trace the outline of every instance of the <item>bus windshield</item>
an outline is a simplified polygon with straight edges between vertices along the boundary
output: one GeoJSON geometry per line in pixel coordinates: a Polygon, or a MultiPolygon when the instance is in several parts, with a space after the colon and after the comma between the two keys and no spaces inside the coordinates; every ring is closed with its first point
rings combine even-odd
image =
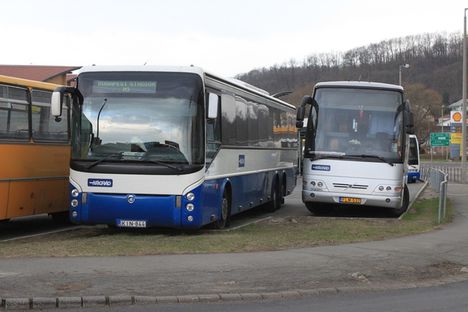
{"type": "Polygon", "coordinates": [[[402,163],[403,115],[401,111],[402,93],[395,91],[349,88],[318,88],[315,93],[315,99],[318,105],[319,110],[311,109],[309,121],[314,120],[317,128],[315,137],[309,135],[306,144],[306,157],[321,158],[349,158],[354,160],[373,161],[385,161],[391,164],[395,162],[402,163]]]}
{"type": "Polygon", "coordinates": [[[158,164],[164,163],[181,164],[204,164],[203,95],[201,78],[197,75],[188,73],[120,72],[89,72],[78,76],[78,88],[83,96],[83,106],[73,108],[80,111],[75,116],[72,126],[74,132],[72,145],[72,156],[74,160],[88,160],[97,163],[104,161],[121,162],[144,162],[158,164]]]}

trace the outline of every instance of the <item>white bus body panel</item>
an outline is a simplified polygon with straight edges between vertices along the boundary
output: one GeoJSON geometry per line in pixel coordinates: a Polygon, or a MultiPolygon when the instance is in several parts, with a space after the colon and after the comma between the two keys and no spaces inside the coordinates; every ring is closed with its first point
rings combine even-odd
{"type": "Polygon", "coordinates": [[[122,194],[168,195],[184,195],[204,181],[204,176],[205,168],[195,173],[180,175],[155,175],[121,174],[93,173],[80,172],[70,169],[70,182],[81,192],[103,193],[122,194]],[[89,186],[88,183],[89,179],[94,180],[112,180],[112,187],[107,187],[89,186]]]}
{"type": "Polygon", "coordinates": [[[395,164],[392,166],[384,162],[374,162],[350,161],[327,159],[313,161],[304,158],[303,187],[302,197],[304,202],[330,203],[340,204],[340,198],[348,197],[361,199],[361,205],[372,206],[377,206],[391,208],[400,208],[402,204],[402,192],[404,184],[404,164],[395,164]],[[321,188],[317,185],[320,181],[323,185],[321,188]],[[380,185],[385,189],[379,190],[380,185]],[[386,189],[390,187],[390,192],[386,189]]]}
{"type": "Polygon", "coordinates": [[[215,179],[233,176],[251,174],[275,170],[290,169],[294,167],[297,160],[297,150],[279,150],[257,149],[220,149],[212,164],[210,166],[207,172],[207,180],[211,179],[215,179]],[[238,164],[242,158],[243,164],[238,164]]]}

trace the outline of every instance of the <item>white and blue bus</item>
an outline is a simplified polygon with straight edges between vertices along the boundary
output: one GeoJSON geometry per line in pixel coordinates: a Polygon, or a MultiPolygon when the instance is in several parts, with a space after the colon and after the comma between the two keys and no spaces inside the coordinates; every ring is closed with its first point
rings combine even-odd
{"type": "Polygon", "coordinates": [[[409,147],[408,170],[408,182],[410,183],[414,183],[420,180],[420,161],[419,144],[416,135],[409,135],[409,147]]]}
{"type": "Polygon", "coordinates": [[[219,229],[228,225],[230,216],[265,203],[273,210],[279,208],[285,196],[292,192],[296,184],[297,158],[297,137],[294,123],[295,107],[271,96],[261,90],[236,80],[224,79],[206,72],[196,67],[160,67],[146,66],[126,67],[94,66],[82,69],[77,78],[76,88],[66,87],[56,89],[52,100],[53,114],[60,120],[62,98],[69,93],[73,99],[72,112],[72,154],[70,166],[70,220],[78,224],[103,224],[120,227],[162,227],[195,229],[211,223],[219,229]]]}
{"type": "Polygon", "coordinates": [[[385,207],[399,216],[408,207],[409,195],[406,183],[406,175],[408,155],[408,134],[413,132],[413,117],[401,86],[380,83],[339,81],[318,83],[314,89],[313,96],[305,96],[297,114],[297,126],[302,128],[306,109],[309,113],[306,134],[303,165],[303,185],[302,198],[308,209],[313,213],[320,213],[334,205],[349,205],[385,207]]]}

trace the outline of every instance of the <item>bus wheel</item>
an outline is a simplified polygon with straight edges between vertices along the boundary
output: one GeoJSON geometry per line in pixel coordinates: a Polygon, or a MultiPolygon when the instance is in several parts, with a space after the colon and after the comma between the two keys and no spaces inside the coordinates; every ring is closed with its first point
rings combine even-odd
{"type": "Polygon", "coordinates": [[[327,210],[327,205],[322,203],[310,202],[306,202],[308,203],[305,203],[307,209],[314,215],[321,215],[326,214],[327,210]]]}
{"type": "Polygon", "coordinates": [[[276,179],[273,183],[271,194],[271,200],[266,206],[266,210],[269,212],[273,212],[278,210],[281,206],[282,202],[281,189],[278,184],[276,179]]]}
{"type": "Polygon", "coordinates": [[[223,196],[221,203],[220,212],[219,218],[213,223],[213,228],[218,229],[223,229],[227,227],[229,227],[230,219],[230,215],[231,209],[230,204],[230,200],[229,196],[226,191],[224,191],[223,196]]]}
{"type": "Polygon", "coordinates": [[[66,212],[62,212],[54,213],[50,214],[54,222],[59,223],[70,223],[69,214],[67,210],[66,212]]]}
{"type": "Polygon", "coordinates": [[[391,215],[394,217],[398,217],[402,214],[408,209],[409,203],[409,191],[407,185],[404,186],[403,199],[403,203],[401,207],[396,209],[394,209],[391,211],[391,215]]]}

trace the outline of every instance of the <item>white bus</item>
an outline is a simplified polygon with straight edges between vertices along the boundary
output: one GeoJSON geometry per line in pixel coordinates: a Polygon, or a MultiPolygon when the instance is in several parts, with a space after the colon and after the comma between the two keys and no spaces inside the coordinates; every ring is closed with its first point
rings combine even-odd
{"type": "Polygon", "coordinates": [[[77,78],[77,88],[57,88],[52,101],[53,113],[58,119],[61,112],[61,100],[64,94],[71,94],[73,100],[72,111],[72,152],[70,176],[70,220],[78,224],[106,224],[119,227],[145,227],[198,228],[211,223],[219,229],[228,225],[230,216],[262,204],[267,204],[272,209],[279,209],[284,197],[291,193],[296,184],[297,158],[297,137],[294,123],[295,107],[277,99],[258,89],[238,81],[220,78],[195,67],[155,67],[151,66],[119,67],[95,66],[82,69],[77,78]]]}
{"type": "Polygon", "coordinates": [[[409,147],[408,170],[408,182],[410,183],[414,183],[420,180],[420,161],[419,144],[416,135],[409,135],[409,147]]]}
{"type": "Polygon", "coordinates": [[[408,134],[413,132],[412,116],[401,86],[380,83],[362,82],[337,82],[317,83],[312,96],[305,96],[297,114],[297,126],[302,128],[305,111],[309,112],[304,153],[302,198],[308,209],[314,213],[319,213],[333,205],[356,205],[375,206],[388,208],[396,214],[401,214],[408,206],[409,196],[406,180],[408,134]]]}

